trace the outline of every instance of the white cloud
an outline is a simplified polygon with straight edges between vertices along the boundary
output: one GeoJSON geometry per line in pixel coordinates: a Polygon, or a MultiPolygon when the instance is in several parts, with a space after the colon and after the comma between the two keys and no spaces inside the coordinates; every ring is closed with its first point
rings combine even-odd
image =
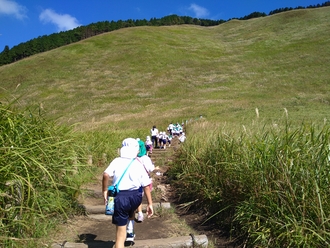
{"type": "Polygon", "coordinates": [[[71,16],[67,14],[59,14],[54,11],[50,9],[47,9],[43,11],[42,12],[39,16],[40,21],[44,22],[45,23],[51,23],[57,26],[58,31],[64,31],[73,29],[79,26],[81,26],[76,18],[71,16]]]}
{"type": "Polygon", "coordinates": [[[27,13],[27,8],[23,6],[18,4],[14,1],[8,0],[0,0],[0,15],[3,14],[8,15],[12,15],[16,18],[21,20],[25,18],[27,18],[26,11],[27,13]]]}
{"type": "Polygon", "coordinates": [[[209,15],[209,11],[205,8],[195,4],[191,4],[189,8],[189,10],[192,10],[194,12],[196,17],[199,18],[207,17],[209,15]]]}

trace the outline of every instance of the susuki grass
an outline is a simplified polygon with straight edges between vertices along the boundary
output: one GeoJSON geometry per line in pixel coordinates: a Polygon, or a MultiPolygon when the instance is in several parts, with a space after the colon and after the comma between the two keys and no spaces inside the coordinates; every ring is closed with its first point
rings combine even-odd
{"type": "Polygon", "coordinates": [[[194,207],[200,206],[208,211],[210,217],[208,221],[216,221],[230,232],[233,236],[241,236],[249,246],[258,247],[322,247],[329,246],[330,239],[329,224],[329,215],[330,211],[328,187],[330,178],[330,126],[325,124],[320,125],[304,123],[299,126],[292,126],[286,119],[276,125],[258,121],[241,129],[219,127],[215,130],[213,125],[206,122],[201,122],[190,126],[188,131],[194,133],[195,129],[212,129],[212,135],[199,134],[189,137],[187,141],[183,146],[180,154],[170,171],[183,202],[194,201],[194,207]]]}
{"type": "Polygon", "coordinates": [[[0,111],[1,131],[0,170],[0,245],[17,247],[26,246],[33,247],[40,245],[38,238],[47,236],[48,232],[58,223],[80,211],[77,200],[81,190],[80,185],[94,178],[94,174],[104,169],[112,159],[118,155],[117,151],[121,146],[121,142],[124,138],[131,137],[144,139],[145,134],[143,130],[128,129],[119,131],[112,127],[108,129],[96,130],[86,133],[72,127],[59,126],[55,121],[50,121],[43,118],[41,109],[21,111],[17,110],[11,105],[0,105],[0,111]],[[88,157],[92,158],[92,166],[88,160],[88,157]]]}
{"type": "Polygon", "coordinates": [[[70,127],[61,126],[52,121],[48,121],[43,118],[41,109],[29,110],[20,112],[10,105],[0,105],[0,112],[0,143],[0,239],[0,244],[6,247],[20,247],[24,246],[33,247],[40,245],[38,239],[47,236],[49,231],[57,224],[72,215],[81,213],[77,200],[81,190],[80,185],[94,178],[94,174],[103,169],[115,157],[123,139],[127,137],[144,138],[144,132],[137,130],[116,131],[112,128],[85,133],[70,127]],[[92,166],[88,160],[90,155],[92,159],[92,166]]]}
{"type": "Polygon", "coordinates": [[[88,176],[80,175],[81,167],[86,174],[92,170],[85,166],[83,160],[85,156],[84,150],[80,148],[74,140],[70,129],[56,125],[52,122],[44,120],[38,111],[27,110],[21,113],[10,106],[0,105],[0,112],[0,141],[1,145],[0,158],[0,243],[5,246],[27,246],[32,243],[34,239],[46,235],[49,228],[74,213],[77,206],[76,199],[80,190],[80,186],[88,176]]]}

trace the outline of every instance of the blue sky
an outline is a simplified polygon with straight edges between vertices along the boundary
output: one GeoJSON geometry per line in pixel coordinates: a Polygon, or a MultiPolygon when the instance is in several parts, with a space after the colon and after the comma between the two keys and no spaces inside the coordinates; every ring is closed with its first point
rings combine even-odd
{"type": "Polygon", "coordinates": [[[102,21],[114,21],[132,19],[141,19],[160,18],[169,15],[174,14],[214,20],[226,20],[236,17],[242,17],[255,11],[268,13],[272,10],[284,7],[291,7],[315,5],[324,3],[326,0],[319,1],[315,0],[165,0],[127,0],[123,1],[119,0],[46,0],[0,0],[0,53],[7,44],[9,48],[37,37],[72,29],[78,26],[85,25],[102,21]]]}

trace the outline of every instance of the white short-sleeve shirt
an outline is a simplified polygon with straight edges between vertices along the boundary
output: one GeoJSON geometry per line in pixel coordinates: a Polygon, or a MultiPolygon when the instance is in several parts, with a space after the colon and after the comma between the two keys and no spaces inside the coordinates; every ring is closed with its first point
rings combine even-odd
{"type": "Polygon", "coordinates": [[[159,132],[157,128],[154,128],[150,130],[151,132],[151,136],[156,136],[160,133],[159,132]]]}
{"type": "Polygon", "coordinates": [[[155,167],[152,161],[149,156],[145,155],[141,157],[136,158],[144,165],[145,169],[146,170],[150,173],[151,172],[155,169],[155,167]]]}
{"type": "MultiPolygon", "coordinates": [[[[127,171],[125,173],[119,184],[118,190],[136,190],[142,187],[148,186],[151,182],[149,177],[142,164],[138,160],[134,159],[127,171]]],[[[111,177],[113,177],[113,184],[116,185],[120,179],[125,170],[132,160],[131,158],[127,158],[117,157],[109,165],[104,172],[108,174],[111,177]]]]}

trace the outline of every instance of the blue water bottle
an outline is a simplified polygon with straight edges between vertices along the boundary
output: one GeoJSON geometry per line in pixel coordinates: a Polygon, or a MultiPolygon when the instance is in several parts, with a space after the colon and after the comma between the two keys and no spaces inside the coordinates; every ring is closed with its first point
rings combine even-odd
{"type": "Polygon", "coordinates": [[[107,202],[105,212],[106,215],[113,215],[114,211],[114,197],[110,196],[109,195],[107,202]]]}

